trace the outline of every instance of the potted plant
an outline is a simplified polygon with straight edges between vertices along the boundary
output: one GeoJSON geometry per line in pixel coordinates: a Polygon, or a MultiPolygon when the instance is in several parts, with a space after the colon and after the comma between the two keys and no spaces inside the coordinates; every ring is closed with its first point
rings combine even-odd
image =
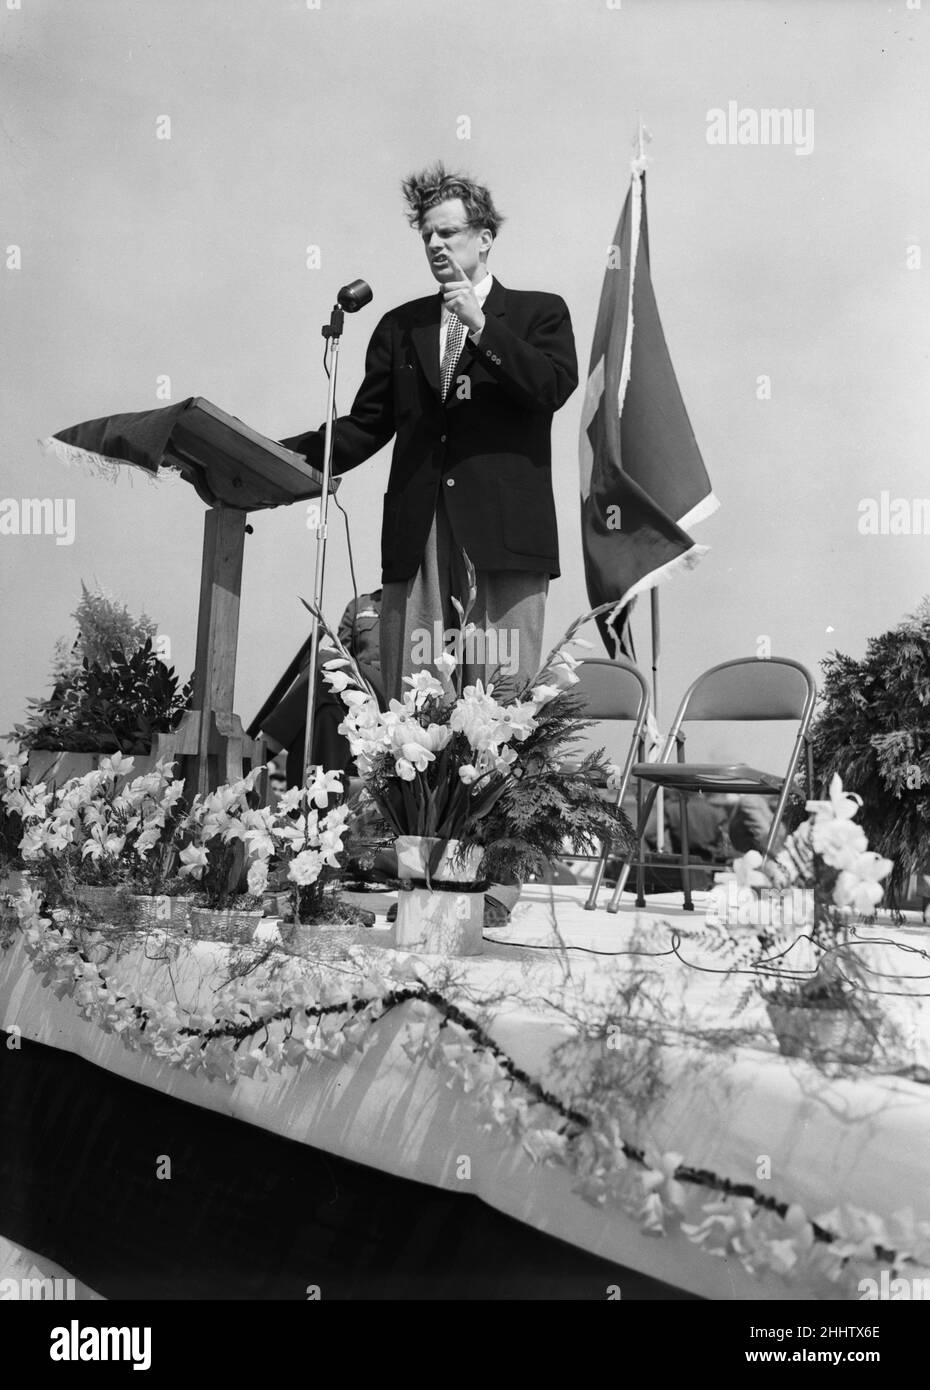
{"type": "MultiPolygon", "coordinates": [[[[337,772],[315,768],[304,787],[291,788],[281,796],[273,809],[263,813],[262,823],[248,826],[244,838],[250,850],[265,867],[265,883],[273,889],[286,891],[290,900],[290,922],[283,932],[287,944],[297,951],[327,949],[342,953],[354,940],[358,925],[373,925],[374,915],[341,901],[338,893],[350,808],[345,802],[331,804],[343,795],[342,777],[337,772]]],[[[262,883],[262,871],[253,865],[256,887],[262,883]]]]}
{"type": "MultiPolygon", "coordinates": [[[[513,700],[497,700],[493,684],[462,687],[462,667],[452,652],[442,653],[434,663],[438,676],[426,669],[407,679],[404,698],[383,711],[350,653],[318,615],[340,656],[326,663],[323,672],[348,709],[342,726],[367,792],[395,835],[401,887],[395,931],[396,945],[449,954],[478,954],[482,948],[484,874],[527,876],[569,844],[573,851],[586,852],[611,839],[628,849],[632,830],[623,812],[603,798],[600,789],[612,771],[598,751],[572,769],[564,767],[566,751],[590,724],[578,716],[578,701],[568,693],[578,661],[567,649],[587,615],[574,624],[531,682],[513,700]]],[[[467,606],[454,601],[460,619],[461,651],[467,650],[475,588],[472,571],[467,606]]]]}
{"type": "Polygon", "coordinates": [[[190,703],[191,684],[181,687],[176,673],[161,660],[154,647],[155,626],[145,614],[137,620],[115,599],[101,590],[91,591],[82,585],[82,598],[74,613],[79,633],[70,646],[61,640],[56,644],[52,675],[54,686],[51,696],[29,700],[30,710],[26,723],[16,726],[12,734],[30,754],[30,780],[60,783],[96,768],[102,755],[118,752],[155,759],[152,745],[157,734],[174,728],[190,703]]]}
{"type": "Polygon", "coordinates": [[[893,862],[887,885],[890,905],[901,907],[911,875],[930,872],[930,598],[925,598],[915,614],[893,629],[869,640],[861,661],[835,652],[823,661],[824,681],[818,712],[811,731],[815,767],[826,781],[839,774],[845,787],[862,799],[861,825],[873,849],[893,862]]]}
{"type": "Polygon", "coordinates": [[[170,759],[161,759],[153,770],[130,782],[124,789],[119,800],[120,827],[125,829],[126,839],[122,852],[126,859],[127,881],[139,919],[146,926],[169,925],[183,929],[189,926],[189,912],[194,900],[187,881],[179,873],[179,856],[186,820],[182,781],[174,776],[170,759]]]}
{"type": "Polygon", "coordinates": [[[256,851],[250,858],[248,841],[267,840],[269,808],[257,809],[254,784],[267,769],[261,765],[235,783],[223,785],[207,795],[197,795],[182,822],[179,833],[179,876],[200,889],[188,912],[193,933],[207,940],[244,944],[251,940],[263,914],[262,900],[267,884],[267,857],[256,851]]]}
{"type": "Polygon", "coordinates": [[[129,925],[141,915],[145,921],[171,914],[146,910],[154,890],[162,890],[169,879],[179,822],[178,807],[184,786],[172,776],[170,761],[162,760],[151,770],[132,779],[133,760],[118,754],[101,758],[100,768],[68,781],[60,788],[18,786],[6,792],[6,808],[16,811],[24,828],[20,846],[24,861],[35,866],[45,882],[46,892],[56,904],[79,905],[102,925],[129,925]]]}
{"type": "Polygon", "coordinates": [[[767,1011],[783,1055],[802,1056],[820,1066],[860,1064],[871,1059],[884,1023],[853,933],[854,919],[873,915],[884,893],[882,882],[891,872],[893,863],[870,849],[863,827],[855,821],[861,806],[858,796],[845,792],[839,775],[833,775],[827,800],[807,802],[809,817],[789,836],[777,858],[764,861],[756,850],[734,862],[735,875],[744,890],[748,884],[756,894],[789,895],[796,904],[799,888],[810,905],[810,922],[760,934],[764,953],[756,963],[767,1011]],[[813,953],[813,969],[789,964],[789,951],[804,939],[813,953]]]}

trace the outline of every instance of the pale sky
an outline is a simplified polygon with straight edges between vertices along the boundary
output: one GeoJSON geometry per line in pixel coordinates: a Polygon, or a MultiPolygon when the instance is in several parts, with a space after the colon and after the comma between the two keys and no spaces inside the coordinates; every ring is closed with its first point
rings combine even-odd
{"type": "MultiPolygon", "coordinates": [[[[651,135],[648,193],[653,279],[673,362],[721,509],[693,534],[712,549],[698,568],[662,588],[661,723],[692,676],[717,660],[757,653],[760,638],[813,668],[831,648],[861,655],[868,637],[896,624],[930,588],[930,535],[859,533],[862,506],[903,497],[916,530],[930,485],[927,461],[928,257],[929,2],[712,0],[477,0],[457,5],[424,0],[219,0],[20,0],[2,0],[2,422],[0,426],[0,497],[74,499],[75,543],[59,547],[52,536],[0,536],[1,734],[24,715],[26,696],[45,693],[54,639],[68,632],[81,581],[99,582],[154,618],[184,676],[193,664],[203,505],[189,488],[104,483],[44,460],[34,440],[85,418],[158,406],[158,379],[169,377],[172,400],[199,393],[274,437],[318,425],[326,409],[320,331],[339,285],[360,275],[374,287],[374,304],[347,322],[340,367],[339,407],[349,408],[369,335],[385,309],[434,288],[416,234],[406,225],[399,181],[437,156],[489,183],[507,220],[489,264],[508,287],[554,290],[568,301],[585,371],[607,250],[628,183],[630,144],[639,111],[651,135]],[[791,108],[804,120],[813,147],[708,144],[708,113],[735,100],[740,109],[791,108]],[[320,247],[320,269],[307,269],[307,246],[320,247]],[[170,140],[155,138],[161,117],[170,117],[170,140]]],[[[254,516],[244,575],[236,709],[247,723],[306,632],[298,595],[311,595],[314,542],[302,506],[254,516]]],[[[555,419],[552,445],[564,576],[551,587],[546,636],[551,642],[585,606],[578,517],[579,389],[555,419]]],[[[388,450],[343,480],[360,587],[379,583],[378,542],[388,450]]],[[[335,622],[351,593],[342,518],[333,513],[324,605],[335,622]]],[[[648,665],[648,601],[635,625],[641,658],[648,665]]]]}

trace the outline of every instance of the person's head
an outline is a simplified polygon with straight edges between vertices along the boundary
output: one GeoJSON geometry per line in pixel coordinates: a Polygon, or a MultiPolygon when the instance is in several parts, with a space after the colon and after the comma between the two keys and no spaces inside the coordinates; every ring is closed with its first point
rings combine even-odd
{"type": "Polygon", "coordinates": [[[408,221],[419,231],[434,278],[442,285],[456,277],[449,258],[454,259],[474,284],[485,276],[488,254],[504,219],[496,210],[489,190],[463,174],[448,172],[440,162],[403,180],[402,189],[409,209],[408,221]]]}

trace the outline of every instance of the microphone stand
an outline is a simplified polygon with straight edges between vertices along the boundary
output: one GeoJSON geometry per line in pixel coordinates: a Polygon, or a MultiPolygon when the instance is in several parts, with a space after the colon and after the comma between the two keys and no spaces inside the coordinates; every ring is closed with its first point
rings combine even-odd
{"type": "Polygon", "coordinates": [[[316,549],[312,623],[303,762],[304,786],[310,773],[316,708],[317,667],[320,633],[319,615],[322,611],[322,602],[327,534],[327,519],[333,458],[335,398],[339,349],[344,323],[344,311],[337,302],[332,309],[329,324],[322,327],[322,334],[329,342],[330,364],[327,411],[324,440],[324,458],[319,520],[316,532],[317,545],[316,549]]]}

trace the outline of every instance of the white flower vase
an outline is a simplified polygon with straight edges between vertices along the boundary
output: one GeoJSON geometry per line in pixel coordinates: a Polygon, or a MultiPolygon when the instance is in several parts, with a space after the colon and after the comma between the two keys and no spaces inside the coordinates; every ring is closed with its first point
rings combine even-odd
{"type": "Polygon", "coordinates": [[[428,878],[432,884],[474,884],[484,851],[478,846],[461,852],[458,840],[440,841],[431,837],[403,836],[396,839],[398,875],[402,883],[398,896],[398,908],[393,941],[397,948],[430,954],[468,956],[481,954],[483,946],[484,893],[480,891],[422,886],[428,878]]]}

